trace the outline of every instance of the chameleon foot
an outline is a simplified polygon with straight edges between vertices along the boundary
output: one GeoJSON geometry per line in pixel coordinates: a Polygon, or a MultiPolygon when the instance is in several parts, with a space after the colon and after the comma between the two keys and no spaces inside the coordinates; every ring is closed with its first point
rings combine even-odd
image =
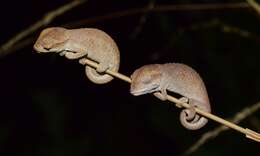
{"type": "Polygon", "coordinates": [[[163,101],[167,100],[167,95],[165,95],[158,91],[159,92],[155,92],[152,94],[158,98],[163,101]]]}
{"type": "Polygon", "coordinates": [[[96,69],[97,72],[100,73],[104,73],[108,68],[108,66],[103,64],[99,64],[99,65],[96,69]]]}
{"type": "Polygon", "coordinates": [[[85,58],[83,58],[79,60],[79,63],[82,65],[86,65],[86,60],[88,59],[85,58]]]}

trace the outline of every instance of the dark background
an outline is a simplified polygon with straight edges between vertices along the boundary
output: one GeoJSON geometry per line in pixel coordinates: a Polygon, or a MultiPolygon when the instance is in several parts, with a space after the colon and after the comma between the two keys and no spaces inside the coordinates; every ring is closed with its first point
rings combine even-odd
{"type": "MultiPolygon", "coordinates": [[[[129,93],[130,85],[118,79],[104,85],[99,85],[91,83],[84,74],[84,67],[75,61],[68,60],[56,54],[38,54],[32,49],[33,41],[30,45],[16,51],[0,59],[0,155],[40,155],[44,156],[95,155],[131,156],[135,155],[166,156],[180,155],[199,139],[202,134],[218,126],[218,122],[210,121],[203,129],[196,131],[189,131],[182,127],[178,119],[180,110],[171,106],[171,102],[163,102],[150,95],[135,97],[129,93]]],[[[224,9],[226,10],[154,12],[146,14],[146,20],[138,34],[135,30],[140,24],[140,18],[145,14],[137,14],[125,17],[84,24],[76,27],[95,27],[103,30],[112,36],[119,46],[121,53],[121,61],[120,72],[129,76],[136,69],[146,64],[156,63],[179,62],[189,65],[198,71],[205,82],[211,102],[213,113],[224,118],[231,117],[238,111],[259,101],[260,90],[259,33],[260,20],[259,15],[250,9],[224,9]],[[250,32],[251,36],[242,35],[243,30],[250,32]],[[240,30],[236,32],[228,31],[230,27],[240,30]]],[[[0,41],[3,43],[22,30],[41,18],[47,12],[70,1],[62,0],[25,0],[21,1],[9,0],[1,2],[0,16],[1,20],[0,31],[0,41]]],[[[130,0],[89,0],[88,2],[56,18],[49,26],[58,26],[112,12],[134,8],[144,7],[151,2],[147,0],[134,1],[130,0]]],[[[259,143],[246,139],[243,134],[231,130],[222,133],[216,138],[208,142],[192,155],[259,155],[259,143]]],[[[196,1],[188,0],[184,1],[156,0],[154,4],[200,4],[237,2],[232,0],[226,1],[196,1]]],[[[259,124],[259,111],[242,122],[241,126],[260,131],[259,124]]],[[[32,35],[34,41],[43,28],[32,35]]],[[[67,25],[68,28],[77,28],[72,25],[67,25]]]]}

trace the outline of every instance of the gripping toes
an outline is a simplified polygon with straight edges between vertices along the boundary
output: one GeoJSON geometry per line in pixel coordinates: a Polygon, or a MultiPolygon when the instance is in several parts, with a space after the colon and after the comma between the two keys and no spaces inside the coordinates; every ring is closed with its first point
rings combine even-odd
{"type": "Polygon", "coordinates": [[[79,62],[81,65],[85,65],[86,64],[86,60],[88,59],[85,58],[83,58],[79,60],[79,62]]]}
{"type": "Polygon", "coordinates": [[[104,73],[108,68],[108,66],[104,64],[100,63],[96,70],[96,71],[100,73],[104,73]]]}
{"type": "Polygon", "coordinates": [[[196,112],[194,108],[195,107],[190,107],[192,108],[186,109],[184,110],[186,114],[187,118],[185,119],[189,120],[193,120],[195,118],[196,112]]]}
{"type": "Polygon", "coordinates": [[[167,97],[163,94],[159,92],[155,92],[153,93],[155,97],[156,96],[158,98],[163,101],[167,100],[167,97]]]}

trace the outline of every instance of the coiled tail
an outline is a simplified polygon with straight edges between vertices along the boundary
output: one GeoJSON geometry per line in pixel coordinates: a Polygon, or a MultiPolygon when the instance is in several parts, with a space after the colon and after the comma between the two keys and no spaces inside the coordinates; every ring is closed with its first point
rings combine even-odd
{"type": "MultiPolygon", "coordinates": [[[[196,130],[201,128],[207,124],[208,120],[207,118],[200,116],[197,114],[196,114],[195,110],[192,110],[192,108],[188,108],[190,109],[185,109],[181,111],[180,116],[180,121],[182,125],[186,128],[190,130],[196,130]]],[[[192,103],[191,106],[196,106],[200,109],[206,112],[210,113],[211,111],[210,104],[203,104],[193,100],[188,103],[192,103]]]]}

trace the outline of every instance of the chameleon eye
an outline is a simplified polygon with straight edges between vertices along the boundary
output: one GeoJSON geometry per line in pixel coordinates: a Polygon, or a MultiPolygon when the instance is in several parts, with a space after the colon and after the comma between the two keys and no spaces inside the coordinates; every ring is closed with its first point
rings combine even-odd
{"type": "Polygon", "coordinates": [[[145,84],[149,84],[151,81],[151,79],[149,78],[145,78],[141,81],[145,84]]]}

